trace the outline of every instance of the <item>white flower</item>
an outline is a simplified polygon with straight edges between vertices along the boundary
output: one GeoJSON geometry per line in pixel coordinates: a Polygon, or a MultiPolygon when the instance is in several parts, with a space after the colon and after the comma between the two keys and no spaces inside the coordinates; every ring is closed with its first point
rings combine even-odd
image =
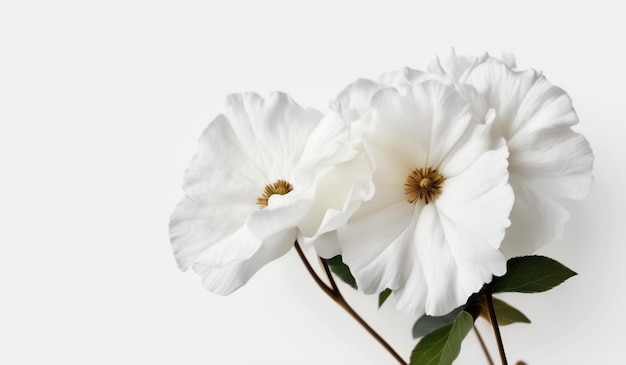
{"type": "MultiPolygon", "coordinates": [[[[363,144],[373,160],[373,181],[376,189],[372,199],[362,204],[345,227],[338,229],[343,258],[350,268],[360,289],[367,293],[377,293],[389,287],[398,296],[397,307],[403,311],[442,315],[462,304],[495,275],[503,275],[506,269],[505,259],[499,247],[509,222],[508,217],[513,201],[513,192],[508,182],[506,145],[493,143],[489,125],[476,122],[470,107],[450,85],[434,80],[403,83],[401,89],[385,88],[376,92],[362,109],[364,126],[363,144]]],[[[353,95],[358,95],[358,85],[351,85],[353,95]]]]}
{"type": "Polygon", "coordinates": [[[200,139],[199,148],[186,173],[184,188],[186,196],[177,206],[171,217],[170,233],[173,250],[180,268],[185,271],[190,267],[202,276],[203,285],[217,294],[228,294],[245,284],[262,266],[286,253],[293,245],[300,232],[298,227],[303,224],[311,236],[320,235],[326,232],[321,221],[324,217],[323,208],[318,206],[319,216],[306,218],[314,199],[319,178],[348,157],[349,128],[337,112],[332,110],[323,118],[318,111],[302,108],[284,93],[274,93],[266,100],[254,93],[230,95],[225,112],[210,123],[200,139]]]}
{"type": "Polygon", "coordinates": [[[512,58],[506,63],[486,55],[478,57],[457,56],[453,50],[448,57],[433,62],[428,68],[433,72],[448,78],[471,104],[476,114],[484,114],[490,109],[495,109],[493,132],[495,138],[505,137],[509,150],[509,165],[510,181],[515,193],[515,202],[511,214],[511,226],[507,232],[501,248],[508,257],[532,253],[542,246],[562,237],[564,226],[570,216],[560,203],[561,199],[582,199],[590,189],[592,181],[591,172],[593,161],[593,155],[589,144],[585,138],[570,128],[579,122],[569,96],[561,89],[552,85],[539,73],[533,70],[519,71],[512,69],[515,63],[512,58]]]}

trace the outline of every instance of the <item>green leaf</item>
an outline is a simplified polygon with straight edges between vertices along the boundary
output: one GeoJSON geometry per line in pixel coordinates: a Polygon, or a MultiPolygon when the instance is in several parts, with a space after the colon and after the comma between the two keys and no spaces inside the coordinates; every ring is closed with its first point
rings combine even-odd
{"type": "Polygon", "coordinates": [[[338,276],[341,280],[352,287],[352,288],[357,289],[356,280],[352,275],[348,266],[344,263],[343,263],[341,255],[338,255],[330,259],[325,260],[329,266],[332,272],[338,276]]]}
{"type": "Polygon", "coordinates": [[[514,323],[532,323],[522,312],[503,301],[496,298],[492,298],[496,315],[497,321],[499,325],[508,325],[514,323]]]}
{"type": "Polygon", "coordinates": [[[533,293],[546,291],[560,284],[572,276],[576,275],[576,273],[558,262],[552,259],[542,256],[523,256],[509,259],[507,263],[507,271],[505,275],[501,277],[495,277],[489,287],[492,292],[510,292],[533,293]]]}
{"type": "Polygon", "coordinates": [[[463,310],[463,307],[458,307],[451,312],[445,315],[433,317],[435,316],[424,315],[417,320],[414,325],[412,330],[413,338],[418,338],[430,333],[435,330],[445,326],[453,322],[461,311],[463,310]]]}
{"type": "Polygon", "coordinates": [[[473,327],[473,318],[468,312],[460,311],[453,322],[426,335],[416,346],[411,354],[410,365],[450,365],[459,354],[462,342],[464,338],[473,327]]]}
{"type": "Polygon", "coordinates": [[[384,303],[390,295],[392,292],[392,290],[388,288],[386,289],[380,293],[379,294],[379,298],[378,307],[380,308],[384,303]]]}

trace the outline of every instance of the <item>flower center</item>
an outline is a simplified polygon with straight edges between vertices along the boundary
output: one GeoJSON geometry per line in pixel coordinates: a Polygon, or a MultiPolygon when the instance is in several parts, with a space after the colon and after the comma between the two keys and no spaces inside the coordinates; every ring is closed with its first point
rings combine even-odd
{"type": "Polygon", "coordinates": [[[413,204],[417,202],[417,200],[422,200],[427,204],[432,201],[440,195],[443,183],[446,178],[435,169],[428,167],[426,168],[416,169],[409,174],[404,185],[405,185],[405,193],[408,197],[408,202],[413,204]]]}
{"type": "Polygon", "coordinates": [[[266,185],[262,196],[257,199],[257,204],[262,208],[267,207],[270,196],[277,194],[284,195],[288,193],[293,190],[293,186],[288,182],[284,180],[280,179],[275,182],[271,184],[266,185]]]}

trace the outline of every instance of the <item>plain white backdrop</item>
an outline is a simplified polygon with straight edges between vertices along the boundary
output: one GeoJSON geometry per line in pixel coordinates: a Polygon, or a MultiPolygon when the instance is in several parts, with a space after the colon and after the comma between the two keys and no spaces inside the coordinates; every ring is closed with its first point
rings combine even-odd
{"type": "MultiPolygon", "coordinates": [[[[160,1],[136,0],[80,1],[0,0],[0,364],[395,364],[392,358],[358,325],[315,286],[293,252],[261,270],[245,287],[228,297],[218,297],[204,290],[195,274],[178,271],[170,249],[167,229],[169,215],[182,194],[182,177],[204,127],[220,111],[227,93],[253,90],[265,95],[274,90],[288,91],[300,104],[322,109],[350,81],[407,65],[422,70],[435,56],[455,47],[460,54],[515,52],[520,67],[542,70],[551,82],[565,89],[572,97],[582,123],[576,129],[588,138],[596,155],[594,187],[585,201],[567,203],[572,216],[563,238],[539,252],[562,262],[580,274],[549,293],[530,295],[509,295],[504,298],[527,314],[534,323],[502,328],[510,363],[523,360],[530,364],[623,364],[624,326],[626,234],[625,117],[626,14],[619,1],[473,1],[297,2],[284,0],[212,2],[196,0],[160,1]]],[[[347,288],[343,289],[360,313],[408,359],[415,341],[409,336],[414,317],[394,312],[392,304],[376,309],[377,297],[356,296],[347,288]]],[[[463,345],[457,364],[487,364],[472,332],[463,345]]],[[[484,321],[478,325],[493,351],[493,337],[484,321]]]]}

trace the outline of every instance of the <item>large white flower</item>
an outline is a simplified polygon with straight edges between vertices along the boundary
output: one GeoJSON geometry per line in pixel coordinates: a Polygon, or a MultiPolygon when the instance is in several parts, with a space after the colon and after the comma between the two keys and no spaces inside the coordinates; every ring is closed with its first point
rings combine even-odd
{"type": "MultiPolygon", "coordinates": [[[[367,293],[376,293],[390,287],[398,297],[397,307],[404,311],[441,315],[464,303],[470,295],[478,290],[495,275],[502,275],[506,270],[506,261],[499,247],[509,222],[508,217],[513,201],[513,191],[508,183],[507,162],[508,151],[503,143],[492,143],[490,125],[477,122],[470,107],[450,85],[434,80],[404,83],[402,89],[384,88],[376,92],[363,110],[363,119],[354,123],[364,123],[363,143],[374,163],[373,169],[374,195],[357,210],[346,226],[338,230],[343,258],[351,269],[359,288],[367,293]]],[[[356,88],[351,93],[358,96],[356,88]]]]}
{"type": "Polygon", "coordinates": [[[202,276],[203,285],[217,294],[228,294],[245,284],[262,266],[286,253],[300,233],[299,226],[306,226],[307,233],[312,236],[319,235],[324,215],[323,207],[317,207],[318,215],[307,217],[316,193],[316,184],[321,176],[351,156],[348,149],[349,127],[336,111],[332,110],[324,117],[317,111],[300,107],[284,93],[273,93],[265,100],[255,93],[231,95],[228,99],[225,112],[210,123],[200,139],[199,148],[186,173],[184,188],[186,196],[176,207],[171,217],[170,234],[174,253],[180,268],[186,270],[191,267],[202,276]]]}
{"type": "Polygon", "coordinates": [[[508,257],[532,253],[542,246],[561,237],[569,214],[560,204],[561,199],[581,199],[589,192],[592,181],[591,172],[593,161],[593,155],[589,144],[585,138],[570,128],[579,122],[569,96],[561,89],[549,83],[544,76],[533,70],[517,71],[512,68],[514,61],[502,62],[485,54],[479,57],[458,56],[453,50],[448,57],[434,61],[429,67],[430,71],[446,77],[453,82],[478,115],[486,113],[490,108],[495,110],[493,133],[495,138],[505,137],[510,153],[509,162],[510,181],[515,193],[515,203],[511,213],[511,225],[502,244],[502,249],[508,257]]]}

